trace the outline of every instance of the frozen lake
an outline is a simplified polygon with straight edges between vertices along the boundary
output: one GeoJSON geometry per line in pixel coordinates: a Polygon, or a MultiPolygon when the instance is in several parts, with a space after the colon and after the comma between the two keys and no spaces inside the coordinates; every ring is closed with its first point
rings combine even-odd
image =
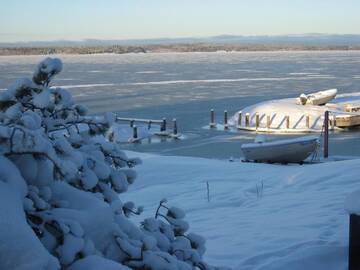
{"type": "MultiPolygon", "coordinates": [[[[179,155],[218,158],[241,157],[240,144],[253,140],[255,134],[244,132],[226,132],[203,129],[209,122],[209,109],[214,108],[220,122],[223,110],[227,109],[230,115],[244,107],[264,100],[292,97],[322,89],[337,88],[340,94],[360,91],[360,52],[256,52],[182,53],[103,55],[68,55],[60,56],[64,63],[64,70],[54,81],[54,85],[65,87],[71,91],[77,101],[88,106],[93,114],[108,111],[114,111],[125,117],[150,118],[177,118],[180,132],[187,138],[180,141],[166,141],[161,143],[144,141],[140,144],[123,146],[127,149],[143,152],[154,152],[166,155],[179,155]]],[[[30,77],[35,65],[45,56],[0,56],[0,89],[5,89],[14,79],[22,77],[30,77]]],[[[349,132],[339,132],[330,135],[330,155],[360,155],[360,129],[349,132]]]]}

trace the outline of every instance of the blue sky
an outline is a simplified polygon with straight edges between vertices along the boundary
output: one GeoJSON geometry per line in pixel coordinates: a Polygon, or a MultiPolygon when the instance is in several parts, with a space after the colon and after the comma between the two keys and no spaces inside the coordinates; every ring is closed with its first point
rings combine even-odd
{"type": "Polygon", "coordinates": [[[315,33],[360,34],[360,0],[354,0],[189,0],[44,0],[0,0],[0,42],[47,40],[55,40],[62,39],[75,40],[88,38],[105,39],[118,39],[209,36],[225,34],[242,35],[271,35],[315,33]]]}

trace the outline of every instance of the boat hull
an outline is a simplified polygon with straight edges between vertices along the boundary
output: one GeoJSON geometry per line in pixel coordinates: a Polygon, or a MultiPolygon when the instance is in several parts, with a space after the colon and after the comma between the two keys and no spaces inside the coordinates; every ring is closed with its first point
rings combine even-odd
{"type": "Polygon", "coordinates": [[[306,103],[306,104],[317,105],[324,105],[333,99],[334,99],[337,93],[337,90],[335,89],[332,89],[328,90],[322,91],[308,95],[308,99],[306,103]]]}
{"type": "Polygon", "coordinates": [[[241,148],[246,160],[261,162],[286,163],[301,163],[315,151],[318,144],[318,137],[311,137],[310,138],[285,140],[273,142],[255,143],[247,144],[243,144],[241,148]]]}

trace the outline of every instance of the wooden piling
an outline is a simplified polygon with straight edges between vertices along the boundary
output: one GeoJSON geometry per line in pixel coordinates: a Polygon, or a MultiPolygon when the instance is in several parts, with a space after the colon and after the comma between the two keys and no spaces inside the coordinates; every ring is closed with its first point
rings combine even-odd
{"type": "Polygon", "coordinates": [[[137,139],[138,137],[138,130],[136,125],[134,125],[133,128],[133,139],[137,139]]]}
{"type": "Polygon", "coordinates": [[[242,118],[242,114],[241,110],[238,114],[238,127],[241,127],[242,118]]]}
{"type": "Polygon", "coordinates": [[[290,127],[290,116],[286,116],[286,129],[289,129],[290,127]]]}
{"type": "Polygon", "coordinates": [[[248,113],[246,113],[245,118],[245,126],[248,127],[249,127],[250,123],[250,114],[248,113]]]}
{"type": "Polygon", "coordinates": [[[270,115],[267,115],[266,118],[266,126],[269,130],[271,123],[270,115]]]}
{"type": "Polygon", "coordinates": [[[310,127],[310,116],[308,115],[306,115],[306,128],[309,129],[310,127]]]}
{"type": "Polygon", "coordinates": [[[215,118],[215,114],[214,109],[211,109],[210,112],[210,125],[209,123],[210,128],[212,128],[216,127],[215,118]]]}
{"type": "Polygon", "coordinates": [[[259,119],[259,115],[260,114],[256,113],[255,117],[255,121],[256,131],[259,127],[260,122],[259,119]]]}
{"type": "Polygon", "coordinates": [[[174,117],[173,122],[173,135],[177,135],[178,131],[177,130],[177,121],[174,117]]]}
{"type": "Polygon", "coordinates": [[[228,113],[226,109],[224,112],[224,129],[228,129],[228,113]]]}
{"type": "Polygon", "coordinates": [[[350,214],[349,231],[349,246],[348,265],[348,269],[351,270],[356,270],[360,269],[360,215],[352,214],[350,214]]]}
{"type": "Polygon", "coordinates": [[[329,111],[325,111],[324,120],[324,158],[328,158],[328,154],[329,138],[329,111]]]}
{"type": "Polygon", "coordinates": [[[330,121],[331,126],[331,130],[335,131],[333,130],[335,130],[336,122],[336,118],[334,114],[332,114],[330,118],[331,118],[330,121]]]}
{"type": "Polygon", "coordinates": [[[165,132],[166,130],[166,118],[163,118],[162,121],[160,128],[160,132],[165,132]]]}

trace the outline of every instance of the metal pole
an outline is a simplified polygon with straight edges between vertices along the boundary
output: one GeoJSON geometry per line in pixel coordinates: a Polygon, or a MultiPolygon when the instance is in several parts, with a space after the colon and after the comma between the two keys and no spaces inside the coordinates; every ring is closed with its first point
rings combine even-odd
{"type": "Polygon", "coordinates": [[[324,122],[324,158],[328,158],[328,152],[329,136],[329,112],[327,111],[325,111],[324,122]]]}
{"type": "Polygon", "coordinates": [[[349,231],[349,246],[348,265],[348,269],[351,270],[356,270],[360,269],[360,216],[355,214],[350,214],[349,231]]]}
{"type": "Polygon", "coordinates": [[[174,117],[173,122],[173,135],[177,135],[177,121],[174,117]]]}

